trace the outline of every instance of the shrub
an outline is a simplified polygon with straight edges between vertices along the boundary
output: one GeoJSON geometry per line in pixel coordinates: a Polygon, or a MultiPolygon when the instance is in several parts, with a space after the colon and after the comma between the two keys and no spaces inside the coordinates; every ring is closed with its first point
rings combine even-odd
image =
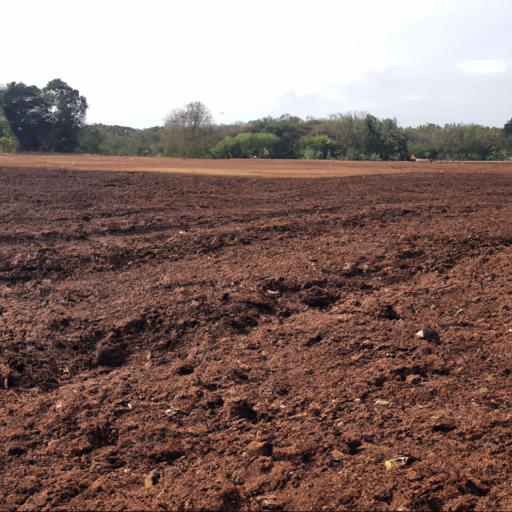
{"type": "Polygon", "coordinates": [[[279,137],[270,133],[260,133],[247,132],[241,133],[234,136],[224,138],[223,140],[213,146],[210,150],[211,155],[215,158],[248,158],[252,157],[271,158],[273,155],[273,149],[280,141],[279,137]]]}

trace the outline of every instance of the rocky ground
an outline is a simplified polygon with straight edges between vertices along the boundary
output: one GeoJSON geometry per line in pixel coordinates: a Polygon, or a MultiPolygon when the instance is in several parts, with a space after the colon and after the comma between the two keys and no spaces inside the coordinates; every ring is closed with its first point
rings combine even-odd
{"type": "Polygon", "coordinates": [[[300,180],[34,170],[0,169],[0,508],[8,510],[58,509],[239,510],[503,510],[512,509],[512,413],[511,376],[512,174],[488,171],[429,173],[300,180]]]}

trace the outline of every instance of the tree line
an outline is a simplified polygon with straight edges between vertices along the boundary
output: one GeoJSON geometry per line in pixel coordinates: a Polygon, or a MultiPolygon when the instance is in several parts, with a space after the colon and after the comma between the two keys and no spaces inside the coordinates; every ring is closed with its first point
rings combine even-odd
{"type": "Polygon", "coordinates": [[[370,160],[407,160],[414,154],[417,158],[467,160],[501,160],[512,159],[512,119],[502,128],[487,127],[475,124],[448,124],[444,126],[428,124],[417,127],[401,128],[394,119],[380,119],[368,113],[352,113],[338,114],[323,118],[310,118],[304,119],[286,114],[278,117],[267,117],[251,121],[228,124],[216,124],[208,108],[200,102],[193,102],[171,112],[162,126],[143,129],[98,124],[86,125],[87,100],[78,91],[59,79],[54,79],[43,88],[12,82],[0,91],[0,152],[29,151],[89,153],[107,155],[150,156],[168,156],[190,158],[255,158],[370,160]]]}

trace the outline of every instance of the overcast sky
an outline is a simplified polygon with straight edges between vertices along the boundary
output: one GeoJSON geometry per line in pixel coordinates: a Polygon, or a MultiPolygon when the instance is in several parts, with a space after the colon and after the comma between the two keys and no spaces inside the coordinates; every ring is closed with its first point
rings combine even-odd
{"type": "Polygon", "coordinates": [[[19,81],[40,86],[57,76],[82,92],[89,101],[88,121],[142,127],[161,124],[166,114],[190,101],[200,100],[210,108],[217,122],[229,122],[285,113],[318,116],[350,111],[368,111],[376,115],[396,117],[401,125],[416,125],[426,122],[472,122],[500,126],[512,117],[512,39],[509,34],[512,11],[512,0],[143,0],[28,0],[2,2],[2,49],[0,61],[0,83],[19,81]]]}

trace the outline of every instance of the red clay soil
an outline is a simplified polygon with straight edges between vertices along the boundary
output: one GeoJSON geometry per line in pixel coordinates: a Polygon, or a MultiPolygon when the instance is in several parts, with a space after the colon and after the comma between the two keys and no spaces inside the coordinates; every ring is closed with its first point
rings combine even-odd
{"type": "Polygon", "coordinates": [[[286,180],[158,174],[0,169],[0,483],[0,509],[151,510],[512,510],[512,330],[512,175],[501,172],[428,173],[305,180],[286,180]],[[398,466],[388,471],[384,461],[406,456],[398,466]],[[422,339],[414,335],[427,327],[439,333],[422,339]]]}

